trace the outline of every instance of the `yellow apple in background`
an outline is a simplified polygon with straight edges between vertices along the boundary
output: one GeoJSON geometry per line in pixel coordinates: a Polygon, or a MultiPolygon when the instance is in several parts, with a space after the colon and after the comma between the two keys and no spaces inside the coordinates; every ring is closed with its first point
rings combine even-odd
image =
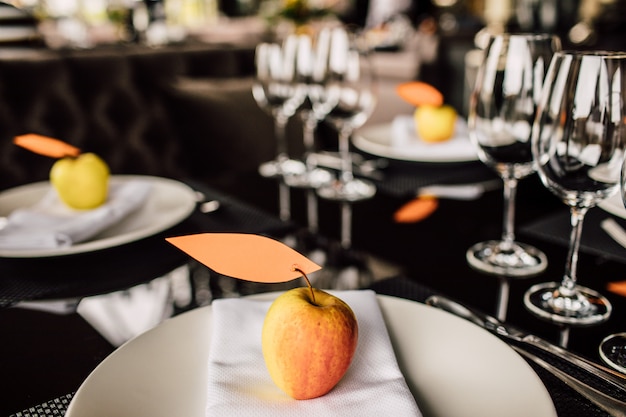
{"type": "Polygon", "coordinates": [[[358,332],[357,320],[351,308],[339,298],[321,290],[303,287],[287,291],[278,297],[271,305],[264,320],[262,335],[262,348],[264,359],[270,375],[275,384],[291,397],[299,400],[319,397],[329,392],[340,380],[348,369],[357,346],[358,332]]]}
{"type": "Polygon", "coordinates": [[[414,118],[418,137],[427,142],[441,142],[450,139],[454,134],[457,112],[452,106],[448,105],[437,106],[427,105],[422,105],[417,107],[414,113],[414,118]]]}
{"type": "Polygon", "coordinates": [[[83,153],[75,157],[67,157],[57,160],[52,167],[50,173],[50,181],[52,185],[56,190],[60,199],[68,206],[75,209],[92,209],[101,205],[106,201],[108,193],[108,181],[110,173],[108,165],[98,156],[92,153],[83,153]]]}

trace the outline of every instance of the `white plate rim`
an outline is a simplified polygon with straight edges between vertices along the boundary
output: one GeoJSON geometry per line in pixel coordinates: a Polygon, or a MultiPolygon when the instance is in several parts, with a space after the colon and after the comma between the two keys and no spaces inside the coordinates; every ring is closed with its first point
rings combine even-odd
{"type": "MultiPolygon", "coordinates": [[[[485,330],[446,312],[420,303],[395,297],[377,295],[400,366],[412,391],[420,391],[418,403],[424,416],[435,417],[462,415],[469,417],[524,416],[557,417],[552,400],[541,380],[524,359],[502,341],[485,330]],[[447,372],[441,362],[425,367],[431,358],[418,347],[428,345],[434,335],[450,335],[446,330],[459,331],[458,337],[471,336],[461,341],[461,348],[488,349],[480,354],[495,363],[482,371],[492,375],[497,373],[501,381],[496,378],[488,387],[481,381],[464,381],[463,378],[480,379],[476,366],[488,360],[467,361],[467,373],[454,368],[454,378],[436,378],[447,372]],[[424,330],[430,338],[422,338],[405,331],[409,316],[414,319],[419,332],[424,330]],[[420,358],[416,351],[425,354],[426,358],[420,358]],[[515,399],[502,394],[514,394],[515,399]],[[483,391],[486,387],[497,391],[483,391]],[[415,369],[420,363],[424,369],[415,369]],[[461,393],[458,382],[464,387],[461,393]]],[[[205,405],[211,311],[209,305],[170,319],[124,344],[99,364],[78,389],[67,410],[66,417],[130,415],[137,417],[179,415],[190,417],[204,417],[205,405]]],[[[270,300],[281,293],[267,293],[253,298],[270,300]]]]}
{"type": "MultiPolygon", "coordinates": [[[[131,230],[122,234],[100,238],[77,244],[64,248],[17,250],[0,249],[0,257],[11,258],[25,258],[63,256],[96,251],[136,241],[153,235],[174,226],[189,216],[196,207],[196,198],[195,191],[185,184],[172,179],[145,175],[114,175],[110,177],[110,184],[126,182],[134,180],[149,181],[153,187],[146,203],[132,216],[141,216],[149,213],[148,208],[155,209],[148,204],[159,202],[159,197],[169,193],[175,193],[176,205],[164,207],[171,211],[160,213],[158,220],[138,229],[131,230]]],[[[10,213],[3,210],[3,202],[15,197],[26,196],[30,199],[43,196],[51,187],[49,181],[41,181],[12,188],[0,192],[0,216],[6,216],[10,213]]],[[[127,219],[123,219],[116,227],[123,227],[127,219]]],[[[11,203],[11,211],[16,203],[11,203]]]]}
{"type": "Polygon", "coordinates": [[[622,201],[621,193],[615,193],[606,199],[598,203],[598,207],[599,207],[607,212],[616,216],[622,218],[626,219],[626,209],[622,201]]]}
{"type": "Polygon", "coordinates": [[[364,127],[353,135],[352,141],[356,148],[376,156],[397,160],[414,162],[437,163],[449,163],[472,162],[480,160],[476,153],[470,157],[466,155],[451,156],[427,155],[416,155],[403,149],[390,146],[389,142],[392,132],[391,123],[384,123],[364,127]]]}

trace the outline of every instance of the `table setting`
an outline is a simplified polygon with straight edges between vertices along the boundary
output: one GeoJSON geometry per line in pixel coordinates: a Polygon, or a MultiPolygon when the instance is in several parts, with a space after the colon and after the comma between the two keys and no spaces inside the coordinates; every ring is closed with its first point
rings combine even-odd
{"type": "MultiPolygon", "coordinates": [[[[579,251],[624,263],[624,250],[607,218],[626,227],[626,172],[621,141],[613,140],[626,120],[620,115],[622,54],[563,52],[553,36],[500,35],[492,37],[471,99],[469,119],[453,113],[443,138],[425,140],[423,110],[442,110],[444,99],[420,83],[408,82],[397,91],[416,105],[415,115],[398,115],[389,124],[363,126],[376,105],[376,87],[367,55],[356,34],[336,26],[312,39],[305,35],[288,36],[283,42],[258,45],[253,96],[275,121],[277,151],[274,159],[259,166],[258,175],[277,184],[278,212],[271,215],[198,181],[139,175],[108,175],[107,198],[88,210],[71,209],[53,180],[30,184],[0,192],[0,307],[8,316],[78,323],[81,329],[60,341],[74,348],[68,367],[84,374],[79,383],[45,381],[32,407],[8,411],[17,417],[41,415],[88,416],[338,415],[475,416],[626,416],[626,374],[610,361],[619,361],[622,333],[610,332],[597,360],[569,350],[570,327],[604,326],[623,305],[599,286],[593,290],[576,283],[579,251]],[[316,287],[315,272],[338,265],[314,262],[292,237],[304,232],[320,238],[318,201],[339,207],[337,242],[342,251],[359,251],[353,228],[359,203],[405,203],[422,198],[456,201],[456,216],[463,217],[466,205],[480,203],[485,193],[503,191],[501,240],[483,241],[448,253],[463,256],[464,268],[452,273],[474,279],[482,273],[497,284],[495,316],[471,305],[491,295],[479,287],[463,301],[419,281],[425,277],[396,274],[349,288],[316,287]],[[537,172],[544,188],[569,206],[571,217],[562,210],[522,225],[517,233],[530,239],[529,244],[517,242],[514,213],[517,182],[537,172]],[[543,240],[569,247],[563,278],[556,277],[556,288],[536,297],[555,277],[545,277],[551,252],[536,245],[543,240]],[[521,305],[529,317],[555,329],[559,341],[552,341],[507,320],[510,301],[521,305]],[[183,266],[209,278],[200,281],[184,274],[190,297],[186,306],[171,307],[171,274],[183,266]],[[285,138],[287,121],[298,114],[304,122],[305,153],[300,160],[289,154],[285,138]],[[327,298],[342,306],[341,324],[327,329],[303,307],[324,310],[327,298]],[[191,298],[217,277],[234,278],[236,291],[210,294],[203,304],[191,298]],[[328,123],[337,133],[337,150],[317,150],[316,134],[319,123],[328,123]],[[121,328],[97,319],[103,315],[145,318],[140,328],[121,328]],[[294,189],[304,190],[306,225],[297,225],[291,200],[294,189]],[[326,390],[307,397],[295,395],[325,381],[338,374],[326,390]],[[509,300],[509,285],[530,284],[523,298],[509,300]],[[75,300],[58,312],[37,307],[37,303],[75,300]],[[572,313],[570,304],[548,300],[557,293],[584,306],[572,313]],[[284,307],[285,297],[297,293],[306,301],[284,307]],[[516,58],[504,68],[488,66],[504,56],[516,58]],[[319,361],[327,365],[326,374],[309,378],[319,361]],[[590,74],[595,76],[587,91],[579,81],[590,74]],[[576,93],[572,102],[563,99],[565,86],[576,93]],[[325,173],[319,182],[308,177],[315,169],[325,173]],[[269,324],[277,309],[288,315],[269,324]],[[349,332],[350,343],[335,341],[349,332]],[[328,366],[327,357],[345,360],[328,366]],[[277,332],[288,327],[295,337],[277,332]],[[328,346],[309,346],[326,339],[328,346]]],[[[423,271],[433,281],[447,265],[423,271]]],[[[429,214],[406,222],[415,227],[430,221],[429,214]]],[[[11,337],[6,349],[19,349],[19,337],[11,337]]]]}
{"type": "MultiPolygon", "coordinates": [[[[373,287],[393,348],[393,353],[412,393],[424,391],[414,396],[423,415],[475,415],[497,415],[502,412],[524,415],[532,408],[536,415],[609,416],[546,371],[530,362],[526,362],[501,340],[470,322],[423,303],[438,293],[401,276],[377,283],[373,287]],[[415,332],[407,333],[402,323],[408,315],[416,317],[415,332]],[[457,355],[459,336],[463,336],[467,355],[457,355]],[[495,383],[500,397],[492,396],[495,383]],[[493,367],[493,360],[500,361],[500,367],[493,367]],[[451,395],[457,398],[456,402],[446,400],[451,395]],[[512,408],[517,403],[517,411],[512,408]]],[[[141,415],[168,415],[184,410],[187,415],[205,415],[209,371],[208,360],[215,329],[211,325],[214,314],[211,307],[203,307],[176,317],[130,341],[97,366],[77,391],[51,400],[40,415],[60,409],[67,415],[110,415],[114,413],[141,415]],[[194,343],[176,343],[182,339],[192,339],[194,343]],[[169,378],[157,378],[166,373],[169,378]]],[[[588,383],[594,383],[594,379],[583,371],[567,365],[557,356],[524,347],[528,350],[588,383]]],[[[254,304],[263,311],[279,293],[267,293],[236,301],[254,304]]],[[[605,382],[595,380],[596,384],[604,384],[602,390],[611,393],[605,382]]],[[[623,401],[624,396],[613,389],[613,393],[623,401]]],[[[270,395],[253,390],[253,395],[270,395]]]]}
{"type": "MultiPolygon", "coordinates": [[[[186,258],[168,246],[163,238],[171,233],[195,230],[226,231],[250,230],[259,233],[269,233],[280,235],[293,227],[224,193],[193,181],[183,182],[159,177],[141,176],[112,176],[111,183],[125,182],[131,179],[140,179],[152,185],[151,193],[147,198],[151,206],[144,206],[121,222],[102,232],[100,236],[82,243],[63,248],[16,250],[4,249],[0,261],[0,269],[2,273],[2,306],[6,307],[19,302],[40,299],[54,299],[92,295],[133,286],[165,274],[186,262],[186,258]],[[219,209],[209,214],[202,211],[203,203],[219,201],[219,209]],[[84,273],[88,269],[90,278],[85,280],[84,273]],[[41,276],[41,269],[47,272],[44,280],[41,276]],[[102,265],[95,270],[92,265],[102,265]]],[[[0,192],[0,202],[12,202],[1,206],[3,210],[37,201],[50,188],[48,183],[39,183],[0,192]]]]}

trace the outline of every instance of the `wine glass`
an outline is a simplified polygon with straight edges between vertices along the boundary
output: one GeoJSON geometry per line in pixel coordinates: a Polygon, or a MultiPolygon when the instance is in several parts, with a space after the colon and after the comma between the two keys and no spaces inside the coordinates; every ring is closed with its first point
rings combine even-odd
{"type": "Polygon", "coordinates": [[[530,288],[524,295],[524,304],[534,315],[561,325],[560,345],[567,346],[570,325],[593,325],[607,320],[613,308],[608,299],[596,291],[577,284],[577,264],[581,233],[585,214],[599,202],[620,190],[620,174],[624,152],[625,119],[624,97],[626,93],[626,54],[595,51],[556,52],[549,68],[533,132],[532,151],[536,161],[540,178],[544,185],[570,207],[572,228],[565,270],[561,282],[540,283],[530,288]]]}
{"type": "Polygon", "coordinates": [[[279,190],[280,218],[284,220],[290,220],[290,201],[289,188],[282,180],[285,176],[301,174],[305,171],[305,165],[300,161],[291,159],[288,154],[286,132],[286,128],[289,118],[293,116],[305,98],[305,90],[303,85],[296,80],[296,62],[298,39],[296,35],[289,35],[282,44],[274,43],[260,43],[255,51],[256,76],[252,88],[252,93],[258,105],[273,117],[277,144],[277,154],[274,160],[263,163],[259,168],[259,172],[263,177],[280,179],[279,190]]]}
{"type": "Polygon", "coordinates": [[[600,344],[599,351],[601,359],[608,365],[619,372],[626,374],[626,332],[612,334],[603,339],[600,344]]]}
{"type": "Polygon", "coordinates": [[[338,131],[339,152],[341,160],[341,169],[338,179],[317,189],[318,195],[322,198],[342,202],[342,229],[341,236],[342,246],[351,247],[351,208],[350,203],[374,197],[376,190],[375,185],[371,182],[354,177],[352,168],[353,162],[350,150],[350,139],[354,130],[364,124],[373,111],[377,100],[376,80],[374,70],[365,41],[362,37],[354,33],[349,33],[345,28],[339,27],[332,30],[331,38],[329,64],[329,78],[337,83],[338,100],[325,119],[338,131]]]}
{"type": "Polygon", "coordinates": [[[503,230],[501,239],[477,243],[467,251],[467,260],[472,267],[485,272],[512,277],[536,275],[546,268],[547,262],[545,255],[535,247],[515,241],[514,223],[515,219],[515,200],[518,181],[533,173],[535,168],[530,149],[531,129],[545,73],[553,53],[560,48],[559,40],[555,36],[540,34],[504,34],[493,36],[488,44],[470,101],[468,121],[471,139],[476,148],[481,161],[496,171],[504,183],[504,200],[503,230]]]}
{"type": "Polygon", "coordinates": [[[305,170],[301,173],[285,177],[285,183],[291,187],[307,189],[306,193],[307,201],[307,216],[308,230],[311,235],[315,235],[318,231],[317,208],[317,197],[314,190],[325,184],[329,183],[333,178],[331,172],[318,166],[315,159],[315,134],[318,125],[326,116],[336,104],[338,100],[338,89],[335,83],[328,77],[328,67],[330,52],[330,28],[322,28],[317,36],[300,35],[296,66],[298,80],[306,87],[306,96],[303,104],[298,111],[303,123],[303,140],[305,151],[304,156],[305,170]]]}
{"type": "MultiPolygon", "coordinates": [[[[602,340],[599,347],[599,355],[604,362],[614,369],[625,374],[626,374],[626,331],[609,335],[602,340]]],[[[622,165],[620,184],[620,191],[622,202],[626,208],[626,158],[622,165]]]]}
{"type": "Polygon", "coordinates": [[[518,181],[534,173],[535,168],[530,149],[531,129],[545,73],[553,53],[561,48],[558,37],[546,34],[499,34],[491,37],[485,51],[484,56],[470,100],[468,120],[470,138],[476,149],[480,160],[495,171],[503,180],[503,195],[504,201],[502,234],[500,240],[490,240],[476,243],[466,251],[466,258],[470,266],[482,272],[499,275],[500,281],[496,310],[499,319],[505,320],[508,301],[509,279],[529,277],[542,272],[547,267],[547,259],[544,253],[530,245],[515,240],[515,204],[518,181]]]}

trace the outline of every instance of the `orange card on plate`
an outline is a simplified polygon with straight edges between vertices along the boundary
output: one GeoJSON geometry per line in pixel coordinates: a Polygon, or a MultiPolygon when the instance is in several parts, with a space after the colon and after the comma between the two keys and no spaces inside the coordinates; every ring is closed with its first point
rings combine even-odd
{"type": "Polygon", "coordinates": [[[428,105],[436,106],[437,107],[443,105],[444,101],[443,94],[433,86],[424,82],[418,81],[413,81],[400,84],[396,87],[397,94],[405,101],[415,106],[428,105]]]}
{"type": "Polygon", "coordinates": [[[306,275],[322,268],[288,246],[276,240],[259,235],[238,233],[202,233],[198,234],[167,238],[165,239],[170,243],[211,269],[223,275],[245,280],[264,283],[276,283],[289,281],[301,277],[303,271],[306,275]]]}
{"type": "Polygon", "coordinates": [[[17,136],[13,139],[13,143],[32,152],[53,158],[76,157],[81,153],[80,149],[61,140],[33,133],[17,136]]]}

